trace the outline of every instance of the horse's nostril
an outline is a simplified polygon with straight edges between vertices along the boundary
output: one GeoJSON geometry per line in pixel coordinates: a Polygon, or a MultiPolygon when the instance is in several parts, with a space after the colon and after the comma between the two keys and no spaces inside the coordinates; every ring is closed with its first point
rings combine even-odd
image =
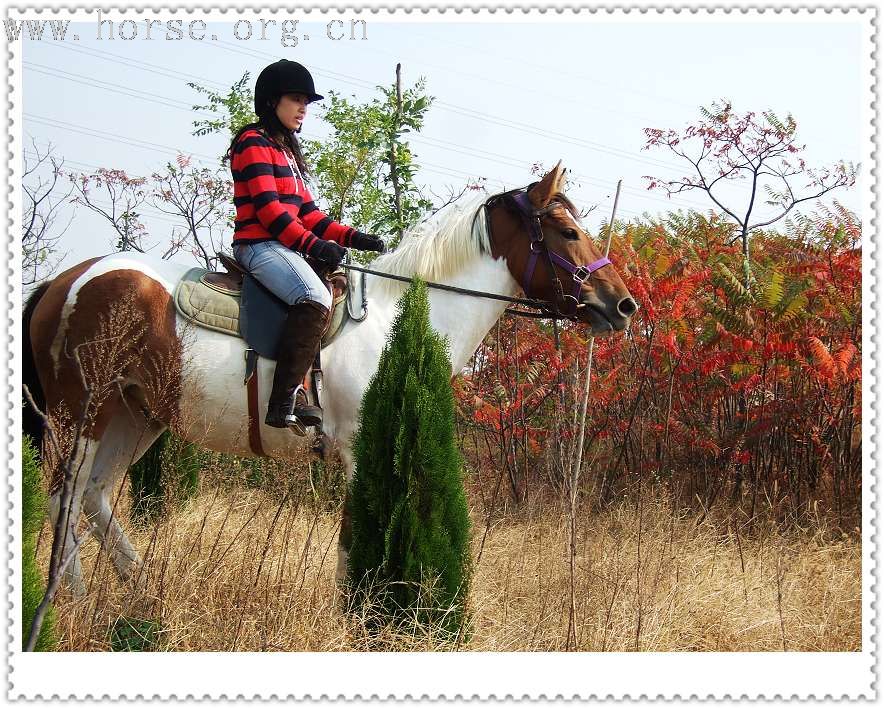
{"type": "Polygon", "coordinates": [[[618,302],[617,309],[618,313],[625,317],[632,317],[639,307],[632,298],[627,297],[618,302]]]}

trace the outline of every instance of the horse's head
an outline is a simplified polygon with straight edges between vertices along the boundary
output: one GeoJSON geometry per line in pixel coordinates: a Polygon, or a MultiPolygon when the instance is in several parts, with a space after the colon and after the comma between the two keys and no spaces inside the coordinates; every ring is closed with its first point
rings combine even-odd
{"type": "Polygon", "coordinates": [[[563,194],[564,169],[559,162],[542,180],[527,188],[498,195],[487,203],[492,254],[496,258],[505,258],[510,274],[521,284],[526,296],[546,301],[557,312],[588,324],[595,336],[625,329],[638,307],[613,266],[599,247],[580,226],[574,206],[563,194]]]}

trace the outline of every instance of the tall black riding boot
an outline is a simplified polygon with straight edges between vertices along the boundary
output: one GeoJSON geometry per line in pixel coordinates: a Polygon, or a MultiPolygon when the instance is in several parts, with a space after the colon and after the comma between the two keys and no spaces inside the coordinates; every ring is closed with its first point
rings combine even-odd
{"type": "Polygon", "coordinates": [[[313,362],[328,320],[329,310],[322,305],[312,301],[305,301],[290,307],[281,335],[274,378],[265,423],[270,426],[282,428],[287,427],[299,428],[298,421],[304,426],[320,425],[322,421],[322,410],[315,406],[295,407],[294,395],[297,388],[303,381],[313,362]]]}

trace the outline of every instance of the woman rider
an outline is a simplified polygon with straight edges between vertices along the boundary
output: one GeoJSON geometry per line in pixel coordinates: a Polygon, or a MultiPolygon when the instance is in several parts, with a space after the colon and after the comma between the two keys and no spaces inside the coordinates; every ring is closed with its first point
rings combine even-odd
{"type": "Polygon", "coordinates": [[[333,269],[339,265],[348,247],[384,252],[384,242],[379,237],[363,233],[334,221],[318,209],[304,181],[304,175],[308,173],[296,134],[301,131],[307,105],[324,97],[315,92],[312,76],[302,64],[284,59],[267,66],[260,74],[255,85],[254,102],[258,121],[242,127],[232,141],[226,157],[231,160],[236,212],[233,251],[235,259],[270,291],[290,306],[281,337],[275,373],[265,424],[281,428],[319,425],[322,421],[322,409],[313,406],[295,407],[295,392],[311,367],[329,316],[332,300],[329,290],[303,257],[308,255],[333,269]]]}

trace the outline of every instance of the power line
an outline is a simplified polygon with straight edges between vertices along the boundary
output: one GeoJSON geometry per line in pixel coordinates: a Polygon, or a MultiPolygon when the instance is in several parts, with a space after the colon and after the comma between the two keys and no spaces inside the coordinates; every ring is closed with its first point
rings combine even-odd
{"type": "MultiPolygon", "coordinates": [[[[197,157],[202,157],[216,162],[217,158],[197,153],[189,153],[164,145],[130,138],[66,122],[57,121],[25,112],[24,116],[30,120],[45,124],[55,128],[78,133],[108,141],[158,152],[162,152],[175,155],[188,154],[197,157]]],[[[422,169],[447,177],[462,179],[476,179],[478,175],[449,167],[423,161],[418,166],[422,169]]],[[[493,184],[499,184],[506,190],[507,182],[500,178],[485,178],[493,184]]],[[[580,188],[574,190],[590,202],[597,201],[588,197],[580,188]]],[[[510,185],[522,183],[520,179],[510,179],[510,185]]],[[[636,212],[628,212],[622,209],[621,212],[641,216],[636,212]]]]}
{"type": "MultiPolygon", "coordinates": [[[[593,150],[610,154],[657,167],[672,169],[678,167],[666,162],[640,158],[627,151],[607,147],[601,144],[548,130],[535,128],[534,126],[485,113],[466,107],[437,100],[433,103],[446,110],[473,118],[482,118],[493,123],[516,130],[529,133],[593,150]]],[[[223,39],[206,45],[220,48],[254,58],[276,58],[275,55],[258,50],[235,46],[223,39]]],[[[376,91],[376,86],[354,76],[314,66],[316,73],[332,77],[339,81],[376,91]]]]}
{"type": "MultiPolygon", "coordinates": [[[[98,85],[82,75],[61,71],[68,76],[60,76],[59,78],[74,81],[105,90],[177,108],[209,118],[215,118],[214,114],[201,113],[194,110],[191,104],[173,99],[158,98],[154,95],[134,89],[121,89],[107,82],[99,82],[104,85],[98,85]]],[[[463,149],[455,143],[428,136],[415,136],[414,139],[418,142],[425,140],[432,140],[452,147],[450,149],[475,157],[475,152],[482,152],[488,155],[493,155],[500,159],[494,160],[510,166],[516,166],[523,168],[526,163],[521,163],[492,152],[479,150],[468,151],[463,149]]],[[[162,74],[166,76],[175,75],[183,77],[189,76],[180,72],[167,71],[162,74]]],[[[574,176],[592,183],[594,178],[577,173],[574,176]]],[[[28,62],[23,62],[33,70],[40,71],[32,67],[39,67],[45,69],[51,68],[28,62]]],[[[680,203],[686,206],[702,206],[696,203],[692,204],[687,200],[680,200],[672,203],[680,203]]],[[[155,73],[161,72],[135,65],[138,68],[155,73]]],[[[56,72],[41,71],[41,73],[55,76],[56,72]]],[[[110,56],[117,56],[113,54],[94,50],[98,53],[110,56]]],[[[320,118],[328,112],[319,108],[320,118]]],[[[642,195],[653,201],[664,201],[655,198],[642,195]]],[[[599,180],[599,186],[605,185],[603,181],[599,180]]],[[[627,191],[634,189],[626,187],[627,191]]],[[[191,78],[200,78],[192,75],[191,78]]],[[[483,160],[492,158],[479,158],[483,160]]],[[[542,135],[541,131],[536,134],[542,135]]]]}
{"type": "MultiPolygon", "coordinates": [[[[455,143],[437,138],[433,138],[429,136],[414,136],[415,142],[432,141],[444,145],[451,146],[446,148],[476,157],[475,152],[482,152],[486,157],[479,156],[479,159],[495,161],[508,166],[514,166],[523,169],[527,163],[522,163],[489,151],[478,150],[471,152],[462,149],[455,143]]],[[[182,151],[146,141],[137,141],[126,137],[100,131],[94,130],[88,131],[84,134],[95,134],[97,137],[109,140],[115,139],[124,143],[145,149],[158,149],[177,154],[182,151]]],[[[136,97],[154,102],[158,102],[157,97],[150,94],[133,89],[123,91],[107,82],[100,82],[105,85],[95,87],[106,90],[136,97]]],[[[692,204],[687,201],[674,201],[664,200],[647,195],[631,187],[627,187],[627,190],[632,191],[645,199],[652,201],[664,202],[671,205],[678,204],[683,204],[689,208],[693,206],[701,207],[706,205],[692,204]]],[[[608,187],[603,181],[594,179],[591,176],[575,173],[574,178],[592,183],[595,182],[596,186],[608,187]]],[[[446,170],[451,173],[452,169],[445,166],[432,165],[432,163],[426,163],[429,171],[438,173],[444,176],[452,176],[443,172],[439,170],[446,170]],[[438,169],[431,169],[435,167],[438,169]]],[[[54,127],[65,127],[69,125],[43,117],[33,116],[34,119],[45,123],[54,127]]],[[[78,77],[87,78],[70,72],[62,72],[67,75],[58,78],[76,80],[78,77]]],[[[170,99],[169,100],[179,104],[183,109],[193,112],[187,103],[170,99]]],[[[214,161],[218,158],[198,153],[190,153],[195,156],[214,161]]],[[[468,176],[472,178],[475,175],[462,171],[452,170],[463,176],[468,176]]],[[[320,108],[319,112],[320,118],[328,112],[320,108]]],[[[180,72],[167,72],[183,76],[180,72]]],[[[94,85],[87,81],[82,81],[78,82],[94,85]]],[[[200,114],[209,117],[216,117],[209,114],[200,114]]],[[[34,65],[43,69],[43,65],[34,65]]],[[[84,132],[82,130],[74,132],[84,132]]],[[[78,127],[85,128],[83,125],[78,127]]],[[[519,180],[511,180],[515,182],[519,180]]]]}
{"type": "Polygon", "coordinates": [[[422,36],[435,41],[467,49],[475,53],[500,59],[505,59],[508,65],[515,63],[542,71],[568,75],[584,81],[598,84],[607,88],[629,93],[671,103],[683,107],[695,109],[694,106],[675,100],[669,97],[650,93],[600,80],[561,66],[553,66],[529,62],[522,57],[502,54],[498,52],[493,53],[468,44],[420,32],[415,32],[410,27],[410,33],[418,36],[422,36]]]}
{"type": "Polygon", "coordinates": [[[206,84],[210,84],[222,89],[227,88],[222,83],[200,76],[188,74],[159,65],[139,60],[135,61],[116,53],[59,42],[53,42],[46,45],[52,47],[80,53],[100,59],[107,59],[117,64],[122,64],[137,69],[170,78],[187,77],[198,80],[206,84]]]}
{"type": "Polygon", "coordinates": [[[218,157],[194,152],[186,152],[179,149],[164,145],[107,132],[86,126],[82,126],[24,112],[24,118],[56,128],[71,131],[114,142],[130,145],[135,147],[174,154],[185,154],[206,159],[217,162],[218,157]]]}
{"type": "Polygon", "coordinates": [[[85,85],[110,91],[138,99],[183,110],[208,118],[216,118],[213,114],[203,113],[194,110],[192,104],[174,99],[161,97],[134,89],[121,88],[109,83],[81,75],[26,61],[23,61],[23,66],[27,69],[41,74],[64,79],[85,85]]]}
{"type": "MultiPolygon", "coordinates": [[[[411,135],[410,140],[419,143],[429,143],[430,147],[436,147],[433,143],[438,143],[449,151],[465,154],[480,159],[523,169],[530,169],[530,162],[517,160],[492,152],[474,148],[464,149],[455,143],[419,134],[411,135]]],[[[682,199],[670,200],[645,195],[643,190],[627,186],[622,189],[640,195],[645,199],[672,204],[680,204],[687,207],[697,207],[702,208],[707,205],[682,199]]],[[[583,181],[604,188],[610,188],[609,184],[600,178],[587,175],[583,173],[573,172],[571,176],[574,180],[583,181]]]]}
{"type": "MultiPolygon", "coordinates": [[[[613,148],[608,148],[595,143],[552,131],[540,129],[513,121],[504,119],[467,108],[444,102],[436,102],[442,107],[470,118],[482,118],[493,121],[500,125],[527,132],[543,137],[553,136],[555,139],[602,152],[651,165],[670,167],[668,163],[642,159],[624,151],[613,148]]],[[[106,82],[100,82],[96,79],[88,80],[80,75],[54,69],[30,62],[24,62],[30,70],[49,75],[66,74],[58,78],[69,80],[140,99],[176,108],[213,119],[214,115],[194,111],[193,106],[185,102],[159,97],[132,89],[121,89],[106,82]],[[52,69],[50,73],[39,69],[52,69]]],[[[123,60],[127,65],[164,76],[187,76],[179,72],[171,71],[157,65],[148,65],[143,66],[126,61],[118,55],[98,50],[83,50],[82,47],[75,50],[101,58],[100,55],[104,54],[117,60],[123,60]]],[[[652,197],[635,188],[627,187],[627,190],[641,195],[643,199],[674,205],[683,205],[687,207],[701,208],[707,206],[684,199],[675,200],[652,197]]],[[[338,79],[365,88],[369,83],[355,77],[327,70],[317,69],[318,73],[334,76],[338,79]]],[[[263,56],[270,57],[275,56],[261,51],[232,46],[223,48],[252,57],[263,56]]],[[[500,159],[494,160],[512,166],[523,166],[513,164],[514,161],[502,162],[508,158],[486,151],[469,151],[457,150],[475,156],[474,152],[483,152],[487,155],[494,155],[500,159]]],[[[418,142],[423,138],[454,146],[455,143],[427,136],[417,137],[418,142]]],[[[575,177],[592,183],[594,178],[576,172],[575,177]]],[[[222,85],[204,78],[190,75],[190,77],[220,86],[222,85]]],[[[66,48],[75,49],[67,45],[56,44],[66,48]]],[[[479,158],[491,161],[491,157],[479,158]]]]}
{"type": "MultiPolygon", "coordinates": [[[[440,69],[448,73],[452,73],[514,89],[524,92],[525,86],[471,72],[465,71],[448,66],[431,63],[421,59],[409,59],[416,64],[435,69],[440,69]]],[[[573,96],[565,96],[544,90],[543,99],[554,99],[581,106],[586,110],[640,118],[644,121],[652,121],[652,119],[631,112],[619,110],[603,106],[593,106],[573,96]]],[[[397,57],[402,57],[400,52],[392,52],[372,47],[364,47],[367,51],[384,54],[388,56],[397,57]]]]}

